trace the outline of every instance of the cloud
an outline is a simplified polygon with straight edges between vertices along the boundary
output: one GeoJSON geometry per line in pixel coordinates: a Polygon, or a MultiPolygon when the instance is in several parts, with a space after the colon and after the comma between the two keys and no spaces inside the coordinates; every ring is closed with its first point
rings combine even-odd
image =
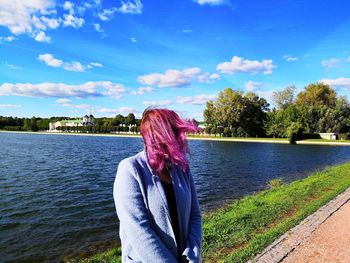
{"type": "Polygon", "coordinates": [[[117,12],[125,14],[141,14],[142,12],[143,5],[141,1],[140,0],[136,0],[132,1],[133,0],[130,0],[126,1],[121,1],[121,5],[119,8],[115,7],[108,9],[104,9],[97,13],[97,15],[102,21],[106,21],[110,20],[115,16],[113,15],[117,12]]]}
{"type": "Polygon", "coordinates": [[[296,61],[299,59],[297,57],[289,55],[284,55],[283,58],[288,62],[296,61]]]}
{"type": "Polygon", "coordinates": [[[43,16],[40,18],[43,23],[48,27],[52,29],[56,29],[57,28],[60,26],[61,21],[60,19],[52,18],[48,18],[43,16]]]}
{"type": "Polygon", "coordinates": [[[194,1],[200,5],[213,5],[211,6],[220,5],[230,5],[230,1],[226,0],[196,0],[194,1]]]}
{"type": "Polygon", "coordinates": [[[137,95],[143,95],[144,93],[154,91],[154,89],[152,87],[148,86],[146,87],[140,87],[136,90],[132,91],[132,94],[137,95]]]}
{"type": "Polygon", "coordinates": [[[220,63],[218,64],[216,69],[222,73],[232,74],[237,73],[250,73],[255,74],[260,72],[261,71],[265,74],[271,74],[273,69],[277,67],[274,65],[272,60],[264,60],[260,61],[256,60],[248,60],[241,57],[235,56],[230,60],[232,61],[220,63]]]}
{"type": "Polygon", "coordinates": [[[183,70],[178,70],[170,69],[166,71],[162,74],[163,73],[154,73],[148,74],[138,77],[138,81],[143,85],[152,86],[156,86],[160,88],[167,87],[181,87],[190,85],[193,81],[209,83],[215,82],[217,80],[221,78],[217,73],[211,74],[207,72],[202,72],[200,68],[196,67],[192,68],[188,68],[183,70]]]}
{"type": "Polygon", "coordinates": [[[11,42],[15,39],[14,36],[1,37],[0,35],[0,44],[3,43],[7,42],[11,42]]]}
{"type": "Polygon", "coordinates": [[[103,21],[107,21],[113,18],[114,17],[114,13],[117,12],[118,9],[116,8],[113,8],[109,9],[104,9],[97,14],[99,18],[103,21]]]}
{"type": "Polygon", "coordinates": [[[85,70],[85,66],[84,66],[79,62],[73,61],[75,62],[68,63],[64,63],[63,65],[63,69],[67,70],[67,71],[84,72],[85,70]]]}
{"type": "Polygon", "coordinates": [[[346,61],[350,63],[350,57],[348,57],[346,61]]]}
{"type": "Polygon", "coordinates": [[[102,33],[104,32],[100,25],[101,24],[95,23],[92,24],[94,28],[97,32],[102,33]]]}
{"type": "Polygon", "coordinates": [[[50,43],[51,41],[51,39],[48,35],[47,37],[44,31],[41,31],[35,36],[35,40],[39,42],[45,42],[50,43]]]}
{"type": "Polygon", "coordinates": [[[23,105],[15,104],[0,104],[0,108],[21,108],[22,106],[23,105]]]}
{"type": "Polygon", "coordinates": [[[61,67],[66,70],[68,71],[83,72],[87,69],[86,68],[90,69],[94,67],[99,67],[99,68],[103,66],[101,63],[93,62],[88,63],[90,64],[84,65],[79,62],[75,61],[69,62],[65,62],[56,58],[54,58],[52,54],[46,53],[48,54],[42,54],[38,56],[38,59],[43,62],[52,67],[61,67]]]}
{"type": "Polygon", "coordinates": [[[180,31],[183,33],[188,34],[193,32],[193,30],[189,29],[184,29],[180,31]]]}
{"type": "Polygon", "coordinates": [[[20,67],[12,64],[10,64],[6,62],[5,65],[9,68],[15,70],[20,69],[20,67]]]}
{"type": "Polygon", "coordinates": [[[4,0],[0,2],[0,25],[7,27],[13,34],[17,35],[25,33],[32,33],[36,29],[40,29],[41,26],[34,17],[36,14],[43,15],[47,15],[52,11],[55,6],[55,2],[50,0],[26,0],[8,1],[4,0]]]}
{"type": "Polygon", "coordinates": [[[140,112],[136,109],[131,107],[120,107],[116,109],[112,108],[107,108],[101,107],[103,108],[98,108],[94,110],[101,113],[118,114],[118,113],[121,114],[136,113],[140,112]]]}
{"type": "Polygon", "coordinates": [[[90,109],[91,107],[91,105],[87,104],[75,104],[71,103],[71,101],[70,99],[62,98],[61,99],[57,99],[56,102],[57,102],[59,106],[72,108],[75,109],[90,109]]]}
{"type": "Polygon", "coordinates": [[[11,95],[17,96],[40,97],[96,97],[107,96],[115,98],[120,98],[122,94],[126,92],[125,87],[121,84],[115,83],[108,81],[90,81],[85,83],[76,85],[72,85],[61,83],[41,83],[37,84],[25,83],[5,83],[0,86],[0,96],[11,95]]]}
{"type": "Polygon", "coordinates": [[[255,90],[254,93],[255,93],[260,97],[264,98],[268,101],[271,102],[273,98],[273,93],[274,95],[275,90],[255,90]]]}
{"type": "Polygon", "coordinates": [[[130,40],[131,42],[136,43],[137,41],[138,40],[134,37],[131,37],[130,40]]]}
{"type": "Polygon", "coordinates": [[[253,91],[257,88],[263,86],[263,84],[259,82],[254,82],[250,80],[249,81],[245,83],[245,87],[247,90],[248,91],[253,91]]]}
{"type": "Polygon", "coordinates": [[[198,75],[198,82],[203,83],[213,83],[221,78],[221,76],[219,74],[215,73],[209,74],[211,73],[208,72],[198,75]]]}
{"type": "Polygon", "coordinates": [[[63,9],[69,11],[70,14],[74,14],[74,3],[73,3],[69,1],[65,1],[64,6],[63,4],[63,9]]]}
{"type": "Polygon", "coordinates": [[[48,54],[40,54],[38,57],[39,60],[45,62],[48,66],[55,67],[61,67],[63,65],[63,61],[58,59],[54,58],[52,54],[46,53],[48,54]]]}
{"type": "Polygon", "coordinates": [[[341,61],[341,59],[339,58],[329,58],[331,59],[321,61],[321,64],[323,67],[330,68],[338,67],[341,61]]]}
{"type": "Polygon", "coordinates": [[[176,103],[181,104],[185,104],[200,105],[204,104],[208,101],[217,99],[217,95],[213,95],[199,94],[199,95],[183,97],[181,96],[177,97],[176,102],[176,103]]]}
{"type": "Polygon", "coordinates": [[[142,12],[143,5],[141,1],[139,0],[130,1],[132,0],[128,1],[123,1],[121,2],[122,4],[118,11],[124,14],[141,14],[142,12]]]}
{"type": "Polygon", "coordinates": [[[143,104],[147,106],[164,106],[172,104],[172,101],[170,100],[160,100],[156,101],[143,101],[143,104]]]}
{"type": "Polygon", "coordinates": [[[333,79],[322,79],[318,82],[321,82],[337,88],[346,88],[350,89],[350,78],[349,78],[339,77],[341,78],[333,79]]]}
{"type": "Polygon", "coordinates": [[[85,22],[86,21],[82,18],[75,17],[73,14],[64,14],[64,16],[63,25],[67,27],[70,26],[77,29],[81,27],[82,27],[85,22]]]}
{"type": "Polygon", "coordinates": [[[86,66],[90,69],[94,67],[100,68],[104,66],[100,63],[94,62],[92,62],[90,63],[86,66]]]}

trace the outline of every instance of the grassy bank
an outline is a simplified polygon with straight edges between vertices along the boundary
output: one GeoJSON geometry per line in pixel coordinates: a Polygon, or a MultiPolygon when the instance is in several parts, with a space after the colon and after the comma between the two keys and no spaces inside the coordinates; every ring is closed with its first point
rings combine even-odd
{"type": "MultiPolygon", "coordinates": [[[[278,186],[278,184],[274,184],[275,188],[263,191],[253,195],[245,197],[213,212],[203,216],[203,244],[202,255],[204,262],[245,262],[261,251],[278,237],[297,224],[304,218],[312,213],[350,186],[350,162],[344,164],[331,167],[319,172],[311,174],[308,178],[296,181],[287,185],[278,186]]],[[[116,248],[86,259],[76,259],[70,262],[120,262],[120,249],[116,248]]]]}

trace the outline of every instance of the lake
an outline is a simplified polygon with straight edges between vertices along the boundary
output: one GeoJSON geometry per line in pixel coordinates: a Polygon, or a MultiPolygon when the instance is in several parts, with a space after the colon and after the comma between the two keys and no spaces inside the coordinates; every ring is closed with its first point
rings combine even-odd
{"type": "MultiPolygon", "coordinates": [[[[118,224],[113,201],[112,190],[116,169],[119,161],[142,150],[143,146],[141,138],[129,138],[115,137],[5,133],[1,132],[0,137],[0,251],[0,262],[59,262],[67,257],[93,249],[107,247],[118,239],[118,224]]],[[[315,170],[350,160],[350,147],[342,146],[321,146],[199,141],[189,141],[191,150],[190,165],[195,182],[202,210],[207,211],[229,201],[266,188],[269,180],[281,176],[286,183],[303,178],[315,170]]]]}

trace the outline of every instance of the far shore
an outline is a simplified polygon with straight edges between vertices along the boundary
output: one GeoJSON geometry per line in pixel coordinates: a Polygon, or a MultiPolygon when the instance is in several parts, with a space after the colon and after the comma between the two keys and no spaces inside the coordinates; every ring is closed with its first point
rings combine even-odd
{"type": "MultiPolygon", "coordinates": [[[[236,142],[259,143],[264,143],[285,144],[289,144],[289,140],[286,138],[241,138],[233,137],[235,138],[230,137],[208,136],[189,135],[188,138],[190,140],[198,140],[215,141],[236,142]]],[[[112,133],[114,134],[94,133],[82,133],[52,132],[40,131],[36,132],[28,131],[10,131],[0,130],[0,133],[12,133],[33,134],[58,135],[87,136],[110,137],[115,137],[138,138],[142,138],[141,134],[118,134],[112,133]]],[[[350,142],[338,141],[316,140],[304,140],[296,141],[296,144],[305,145],[318,145],[339,146],[350,146],[350,142]]]]}

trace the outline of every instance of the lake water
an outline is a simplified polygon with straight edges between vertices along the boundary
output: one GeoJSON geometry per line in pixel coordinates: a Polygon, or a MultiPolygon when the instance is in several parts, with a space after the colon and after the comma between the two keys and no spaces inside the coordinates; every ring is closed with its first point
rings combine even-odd
{"type": "MultiPolygon", "coordinates": [[[[0,262],[59,262],[65,258],[90,249],[109,246],[118,239],[118,224],[113,201],[112,190],[116,168],[119,161],[142,150],[142,140],[138,138],[48,135],[7,133],[0,133],[0,262]]],[[[245,143],[203,141],[190,141],[191,155],[191,166],[202,210],[206,211],[228,200],[235,199],[267,187],[267,181],[280,176],[287,182],[306,177],[311,172],[326,166],[350,160],[350,147],[334,146],[287,145],[277,144],[245,143]]]]}

